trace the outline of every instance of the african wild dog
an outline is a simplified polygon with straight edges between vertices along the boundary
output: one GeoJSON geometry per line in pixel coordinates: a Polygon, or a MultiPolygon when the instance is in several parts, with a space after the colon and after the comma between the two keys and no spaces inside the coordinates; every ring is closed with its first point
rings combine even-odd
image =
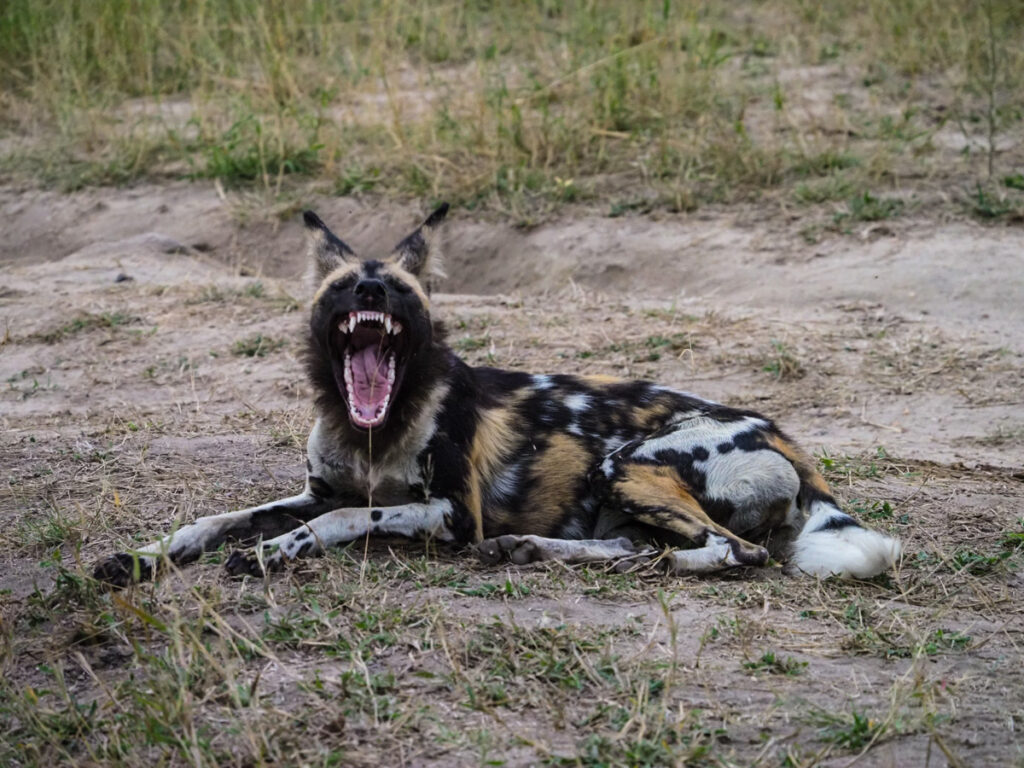
{"type": "Polygon", "coordinates": [[[440,272],[434,239],[449,207],[444,204],[385,259],[362,261],[311,212],[304,213],[316,279],[306,358],[318,416],[308,441],[307,482],[302,494],[250,509],[202,518],[133,554],[118,553],[98,564],[96,577],[118,585],[151,576],[162,554],[181,564],[231,539],[257,545],[255,549],[234,552],[225,564],[231,574],[256,574],[373,533],[433,538],[474,547],[483,559],[591,561],[615,560],[620,566],[656,556],[664,545],[675,547],[661,560],[677,573],[702,573],[740,565],[765,565],[770,555],[810,574],[869,577],[890,567],[901,553],[898,541],[864,527],[840,510],[814,464],[767,418],[649,383],[596,376],[538,375],[465,365],[445,343],[443,327],[431,317],[429,297],[420,279],[440,272]]]}

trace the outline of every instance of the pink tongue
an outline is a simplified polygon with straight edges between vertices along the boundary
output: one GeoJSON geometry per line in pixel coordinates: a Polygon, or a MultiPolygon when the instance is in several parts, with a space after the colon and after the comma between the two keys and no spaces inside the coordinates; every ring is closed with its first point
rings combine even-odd
{"type": "Polygon", "coordinates": [[[368,420],[374,419],[380,406],[389,392],[387,355],[382,354],[378,357],[377,353],[379,349],[376,345],[372,345],[352,354],[351,359],[353,404],[361,416],[368,420]]]}

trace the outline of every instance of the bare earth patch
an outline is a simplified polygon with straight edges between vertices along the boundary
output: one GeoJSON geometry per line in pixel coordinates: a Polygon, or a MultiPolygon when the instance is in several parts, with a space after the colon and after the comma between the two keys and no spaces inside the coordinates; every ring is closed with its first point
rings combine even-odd
{"type": "MultiPolygon", "coordinates": [[[[4,764],[341,765],[851,765],[1024,765],[1018,732],[1023,719],[1024,545],[1024,272],[1017,230],[904,218],[884,235],[856,232],[811,245],[751,210],[665,219],[568,217],[530,232],[456,219],[448,235],[450,291],[435,298],[455,348],[471,362],[532,370],[601,373],[646,378],[770,414],[818,456],[845,505],[873,525],[900,535],[907,551],[898,572],[864,584],[786,577],[775,567],[705,579],[554,566],[495,569],[431,544],[361,543],[261,581],[229,581],[220,570],[221,552],[151,585],[118,594],[102,593],[86,576],[96,558],[195,517],[255,504],[299,490],[311,411],[299,353],[305,317],[300,236],[292,224],[237,229],[212,193],[180,185],[59,197],[0,192],[9,234],[0,274],[2,525],[0,759],[4,764]]],[[[323,214],[356,247],[390,242],[416,215],[392,208],[365,215],[352,201],[331,201],[323,214]]]]}

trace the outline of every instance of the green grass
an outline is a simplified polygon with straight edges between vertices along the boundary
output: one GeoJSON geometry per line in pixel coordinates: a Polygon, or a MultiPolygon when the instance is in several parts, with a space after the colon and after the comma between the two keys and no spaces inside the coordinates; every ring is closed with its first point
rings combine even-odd
{"type": "Polygon", "coordinates": [[[78,334],[96,329],[111,329],[139,322],[138,318],[124,312],[114,311],[116,312],[90,313],[81,313],[70,321],[59,326],[50,331],[40,334],[39,338],[46,343],[55,343],[78,334]]]}
{"type": "Polygon", "coordinates": [[[0,130],[28,140],[0,161],[0,172],[68,189],[162,177],[213,178],[230,187],[260,187],[279,195],[294,180],[318,182],[320,189],[346,195],[379,194],[451,199],[465,206],[494,208],[529,223],[558,205],[603,199],[610,215],[657,208],[683,211],[708,202],[755,199],[783,187],[805,202],[836,200],[849,195],[840,175],[862,187],[924,172],[980,172],[968,157],[955,167],[927,162],[935,105],[953,106],[937,124],[953,119],[985,129],[988,141],[1019,124],[1024,64],[1024,14],[1014,7],[961,0],[855,4],[782,0],[747,7],[675,0],[630,3],[532,0],[512,5],[471,2],[421,3],[406,0],[286,3],[251,0],[130,4],[125,0],[73,5],[52,0],[9,0],[0,13],[0,84],[4,116],[0,130]],[[808,122],[788,71],[825,63],[851,72],[848,88],[835,97],[835,116],[808,122]],[[943,86],[938,96],[916,86],[923,77],[943,86]],[[846,91],[870,91],[870,98],[857,103],[846,91]]]}
{"type": "Polygon", "coordinates": [[[807,662],[800,661],[792,657],[783,657],[772,651],[766,651],[760,658],[754,661],[745,662],[742,668],[755,672],[762,672],[770,674],[788,676],[797,676],[803,673],[808,666],[807,662]]]}
{"type": "Polygon", "coordinates": [[[772,351],[765,356],[760,368],[778,381],[799,379],[806,374],[803,366],[792,349],[782,341],[775,340],[771,341],[772,351]]]}
{"type": "Polygon", "coordinates": [[[843,748],[853,751],[859,750],[878,738],[884,731],[885,725],[870,718],[867,714],[853,710],[849,713],[839,714],[821,713],[816,719],[821,725],[820,735],[825,740],[843,748]]]}
{"type": "Polygon", "coordinates": [[[264,357],[282,347],[287,343],[281,339],[276,339],[260,334],[256,334],[236,341],[232,348],[232,353],[237,356],[250,357],[264,357]]]}
{"type": "Polygon", "coordinates": [[[905,205],[903,201],[897,198],[882,198],[874,196],[869,192],[865,191],[848,199],[847,210],[837,213],[834,220],[839,223],[849,220],[859,222],[876,222],[895,217],[902,211],[905,205]]]}

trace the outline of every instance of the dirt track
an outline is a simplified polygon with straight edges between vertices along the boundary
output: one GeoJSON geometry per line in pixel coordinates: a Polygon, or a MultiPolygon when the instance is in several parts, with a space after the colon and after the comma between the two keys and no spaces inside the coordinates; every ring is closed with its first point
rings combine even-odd
{"type": "MultiPolygon", "coordinates": [[[[1024,531],[1024,245],[1020,229],[908,218],[808,244],[787,227],[751,208],[655,220],[571,215],[529,233],[456,215],[447,235],[449,276],[436,307],[449,321],[452,344],[471,360],[538,371],[581,371],[651,378],[722,401],[764,410],[820,456],[845,503],[905,540],[906,560],[894,579],[853,586],[750,574],[666,583],[651,576],[624,583],[611,575],[534,569],[499,574],[444,554],[415,562],[457,574],[460,587],[429,579],[415,591],[402,581],[402,556],[379,551],[370,556],[399,565],[389,600],[403,610],[442,611],[467,638],[495,616],[525,630],[564,625],[586,634],[605,629],[622,658],[674,658],[673,703],[704,712],[717,761],[777,765],[787,749],[823,765],[845,765],[863,748],[865,765],[1001,764],[1024,761],[1017,730],[1024,715],[1022,550],[1012,535],[1024,531]],[[826,712],[865,712],[886,725],[871,742],[830,742],[826,712]],[[810,665],[803,675],[771,675],[756,665],[767,648],[810,665]],[[651,597],[665,589],[666,610],[651,597]]],[[[0,460],[10,479],[0,499],[5,542],[0,584],[11,654],[4,674],[37,686],[41,659],[71,667],[77,646],[60,622],[34,624],[27,618],[34,588],[50,589],[56,571],[46,554],[55,550],[72,571],[138,535],[162,532],[177,518],[222,511],[294,492],[301,482],[303,438],[311,420],[297,342],[305,319],[302,238],[295,222],[237,227],[227,206],[211,189],[183,186],[61,195],[0,191],[5,243],[0,250],[0,371],[5,382],[0,460]]],[[[598,688],[565,700],[563,714],[504,703],[494,753],[519,766],[583,753],[585,699],[613,695],[598,688]]],[[[338,200],[322,203],[320,213],[358,251],[366,254],[394,243],[419,213],[338,200]]],[[[339,666],[301,645],[261,683],[286,711],[295,708],[294,680],[339,666]]],[[[398,743],[352,717],[348,732],[337,737],[355,763],[398,743]]],[[[484,759],[463,741],[443,750],[425,725],[431,747],[407,754],[410,764],[475,764],[484,759]]],[[[443,652],[383,652],[371,662],[413,686],[409,663],[445,667],[443,652]]],[[[459,704],[459,685],[425,690],[465,732],[491,720],[459,704]]],[[[318,567],[344,583],[360,573],[359,552],[281,577],[279,604],[290,604],[284,584],[318,567]]],[[[185,570],[181,579],[236,591],[209,562],[185,570]]],[[[99,696],[87,675],[70,681],[87,697],[99,696]]],[[[99,676],[117,680],[126,661],[102,668],[99,676]]],[[[94,667],[109,647],[84,647],[94,667]]]]}

